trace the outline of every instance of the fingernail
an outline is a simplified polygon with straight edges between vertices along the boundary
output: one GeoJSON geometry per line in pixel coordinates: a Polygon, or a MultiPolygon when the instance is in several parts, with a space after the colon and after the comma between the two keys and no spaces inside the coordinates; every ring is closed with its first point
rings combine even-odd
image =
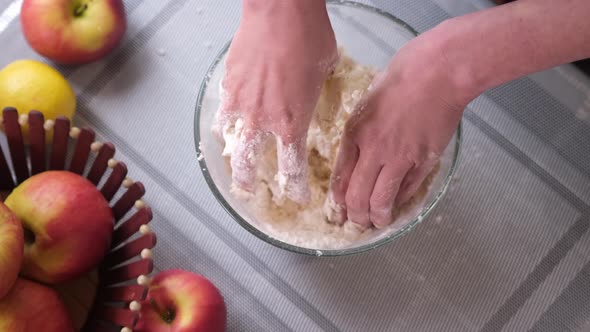
{"type": "Polygon", "coordinates": [[[370,213],[371,222],[375,228],[380,229],[382,229],[386,227],[391,223],[392,219],[392,209],[379,209],[381,210],[372,209],[370,213]]]}
{"type": "Polygon", "coordinates": [[[277,152],[279,168],[277,178],[280,195],[288,198],[300,204],[305,204],[309,202],[311,194],[309,189],[308,168],[304,144],[284,144],[281,137],[277,137],[277,152]]]}
{"type": "Polygon", "coordinates": [[[396,203],[394,204],[398,207],[402,207],[406,205],[406,203],[408,203],[412,197],[413,196],[404,195],[401,199],[397,200],[396,198],[396,203]]]}
{"type": "Polygon", "coordinates": [[[354,227],[357,231],[362,232],[366,231],[367,229],[371,228],[371,224],[370,222],[365,224],[366,223],[360,223],[356,221],[353,219],[350,218],[344,222],[347,223],[354,227]]]}
{"type": "Polygon", "coordinates": [[[239,199],[247,201],[251,199],[255,196],[255,191],[253,190],[249,190],[241,187],[234,182],[234,183],[231,184],[230,189],[230,193],[239,199]]]}
{"type": "Polygon", "coordinates": [[[386,227],[387,226],[389,226],[385,223],[379,223],[373,222],[373,226],[377,229],[382,229],[386,227]]]}
{"type": "Polygon", "coordinates": [[[338,225],[342,225],[346,220],[346,210],[344,205],[339,204],[335,202],[332,191],[331,190],[328,194],[324,204],[324,212],[328,221],[338,225]]]}
{"type": "Polygon", "coordinates": [[[352,227],[357,231],[362,233],[363,232],[365,231],[370,227],[362,225],[357,223],[355,223],[351,221],[347,221],[346,225],[347,224],[348,224],[352,227]]]}
{"type": "Polygon", "coordinates": [[[307,174],[304,172],[303,174],[289,175],[291,174],[279,173],[277,181],[278,180],[280,195],[288,198],[299,204],[305,204],[309,202],[311,195],[307,180],[307,174]]]}

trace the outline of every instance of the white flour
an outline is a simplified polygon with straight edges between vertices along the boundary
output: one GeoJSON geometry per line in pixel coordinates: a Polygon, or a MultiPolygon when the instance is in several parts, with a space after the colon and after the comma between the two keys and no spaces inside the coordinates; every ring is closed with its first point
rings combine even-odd
{"type": "MultiPolygon", "coordinates": [[[[340,138],[347,120],[365,94],[376,72],[367,66],[360,65],[350,58],[342,54],[333,74],[325,83],[310,126],[307,143],[308,148],[309,180],[311,195],[311,201],[303,206],[282,197],[277,174],[276,143],[273,139],[269,141],[258,164],[256,189],[254,197],[235,188],[231,191],[243,201],[257,218],[265,233],[287,243],[313,249],[337,249],[349,246],[373,234],[375,229],[361,230],[354,224],[347,222],[341,227],[327,222],[324,206],[326,199],[331,171],[336,159],[340,138]]],[[[242,122],[238,120],[235,125],[224,129],[225,148],[222,154],[229,159],[238,140],[242,122]]]]}

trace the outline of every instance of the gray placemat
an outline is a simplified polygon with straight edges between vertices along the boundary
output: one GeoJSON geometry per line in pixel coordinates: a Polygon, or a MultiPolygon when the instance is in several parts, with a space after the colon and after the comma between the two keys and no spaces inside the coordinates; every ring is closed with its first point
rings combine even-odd
{"type": "MultiPolygon", "coordinates": [[[[231,220],[210,193],[199,171],[193,141],[193,116],[198,86],[214,57],[231,36],[239,20],[240,2],[236,0],[173,0],[163,1],[127,0],[129,30],[121,47],[103,61],[77,68],[59,68],[73,84],[80,98],[76,124],[93,126],[100,138],[116,144],[118,158],[127,162],[131,177],[144,183],[147,189],[146,199],[155,213],[154,229],[159,239],[155,252],[156,269],[183,268],[196,271],[213,280],[225,295],[229,311],[228,331],[584,331],[590,315],[589,276],[590,133],[587,115],[590,111],[590,82],[566,66],[528,77],[489,91],[471,103],[464,117],[464,148],[459,169],[446,196],[430,217],[408,235],[390,245],[365,254],[341,258],[311,258],[291,254],[261,242],[231,220]]],[[[393,0],[364,1],[390,12],[423,32],[451,15],[432,1],[393,0]]],[[[21,57],[39,59],[24,42],[17,19],[19,1],[1,0],[0,5],[0,65],[21,57]]]]}

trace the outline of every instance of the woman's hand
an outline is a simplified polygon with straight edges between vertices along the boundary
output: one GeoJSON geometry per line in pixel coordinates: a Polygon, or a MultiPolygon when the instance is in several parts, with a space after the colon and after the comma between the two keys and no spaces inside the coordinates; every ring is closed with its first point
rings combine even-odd
{"type": "Polygon", "coordinates": [[[407,202],[419,188],[423,181],[437,163],[457,127],[468,99],[460,95],[461,89],[454,83],[442,51],[429,41],[427,35],[423,35],[408,43],[395,56],[386,71],[375,78],[365,101],[350,118],[345,129],[331,183],[331,191],[328,198],[329,217],[332,222],[339,223],[349,220],[364,227],[383,227],[391,223],[393,209],[407,202]]]}
{"type": "Polygon", "coordinates": [[[466,105],[484,91],[517,78],[561,64],[590,57],[590,22],[587,18],[590,8],[588,0],[571,0],[557,3],[551,0],[522,0],[450,19],[416,38],[403,47],[394,58],[385,74],[375,82],[364,107],[355,114],[348,123],[333,176],[327,205],[331,210],[330,219],[336,223],[349,219],[360,225],[383,227],[391,222],[392,208],[404,203],[412,196],[435,164],[456,129],[466,105]]]}
{"type": "Polygon", "coordinates": [[[232,42],[226,62],[226,73],[222,82],[222,102],[217,114],[215,130],[219,137],[223,137],[223,132],[241,119],[243,126],[239,134],[239,141],[232,153],[231,161],[233,182],[239,189],[252,192],[256,178],[257,159],[266,140],[274,135],[277,141],[279,184],[283,195],[302,204],[309,199],[307,168],[306,135],[324,81],[336,62],[338,55],[334,34],[329,21],[324,2],[315,0],[259,1],[245,0],[242,20],[232,42]]]}

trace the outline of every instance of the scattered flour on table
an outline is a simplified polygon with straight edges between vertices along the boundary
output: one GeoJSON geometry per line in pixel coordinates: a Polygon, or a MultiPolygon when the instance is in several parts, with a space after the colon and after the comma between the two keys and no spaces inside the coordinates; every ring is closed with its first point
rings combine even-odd
{"type": "MultiPolygon", "coordinates": [[[[232,193],[247,204],[249,209],[261,223],[262,230],[270,236],[291,244],[314,249],[337,249],[346,247],[372,235],[376,230],[372,229],[360,230],[355,224],[348,222],[341,226],[328,223],[324,209],[332,168],[336,160],[340,139],[346,122],[369,88],[376,71],[370,67],[358,64],[351,58],[341,53],[341,57],[333,73],[324,85],[309,129],[307,142],[308,150],[309,180],[311,195],[311,201],[304,206],[282,197],[277,174],[276,143],[273,139],[268,141],[258,165],[256,190],[254,196],[234,188],[232,193]]],[[[225,127],[223,133],[225,144],[223,155],[227,157],[228,165],[233,150],[237,143],[243,124],[239,119],[234,126],[225,127]]]]}

